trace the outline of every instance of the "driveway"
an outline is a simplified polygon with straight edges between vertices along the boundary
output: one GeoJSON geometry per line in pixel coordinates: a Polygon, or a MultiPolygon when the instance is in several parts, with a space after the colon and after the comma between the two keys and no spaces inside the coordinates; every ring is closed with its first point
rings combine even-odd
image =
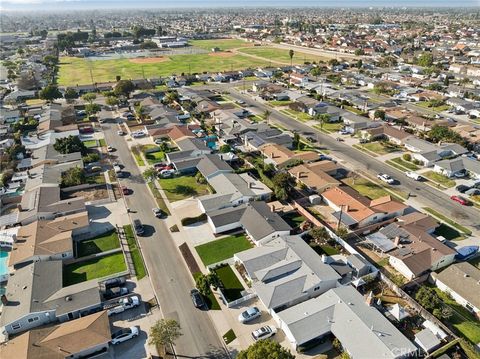
{"type": "Polygon", "coordinates": [[[138,238],[150,277],[164,317],[175,319],[180,323],[183,335],[176,341],[176,348],[177,354],[193,358],[227,358],[223,343],[219,337],[207,312],[196,310],[192,304],[189,294],[190,289],[194,286],[193,278],[189,272],[179,251],[173,240],[165,221],[154,217],[152,210],[156,205],[132,156],[124,138],[116,134],[118,128],[116,124],[105,124],[103,127],[107,144],[112,143],[117,150],[116,154],[120,161],[131,174],[128,178],[120,179],[121,184],[133,190],[133,194],[125,198],[127,207],[133,211],[130,219],[141,219],[146,228],[145,235],[138,238]]]}

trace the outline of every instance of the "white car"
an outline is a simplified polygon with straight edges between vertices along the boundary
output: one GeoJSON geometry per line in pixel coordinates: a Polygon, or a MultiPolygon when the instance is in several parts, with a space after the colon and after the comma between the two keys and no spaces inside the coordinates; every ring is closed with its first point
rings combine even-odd
{"type": "Polygon", "coordinates": [[[136,132],[132,132],[131,136],[134,138],[140,138],[145,136],[146,135],[145,132],[141,131],[134,131],[136,132]]]}
{"type": "Polygon", "coordinates": [[[138,296],[131,296],[133,297],[123,298],[118,301],[119,305],[109,309],[107,312],[108,317],[109,316],[123,312],[126,310],[134,308],[140,305],[140,301],[138,296]]]}
{"type": "Polygon", "coordinates": [[[112,338],[111,343],[114,345],[116,345],[133,338],[137,337],[139,333],[139,328],[135,326],[133,326],[129,328],[124,328],[112,334],[112,338]]]}
{"type": "Polygon", "coordinates": [[[239,315],[238,319],[240,323],[246,323],[255,319],[261,316],[261,311],[256,307],[249,307],[248,309],[243,312],[239,315]]]}
{"type": "Polygon", "coordinates": [[[110,146],[107,146],[107,151],[109,152],[113,152],[114,150],[114,148],[110,146]]]}
{"type": "Polygon", "coordinates": [[[384,182],[390,184],[392,184],[396,181],[393,178],[386,174],[383,174],[381,173],[377,175],[377,178],[384,182]]]}
{"type": "Polygon", "coordinates": [[[277,333],[277,328],[272,326],[267,325],[256,330],[251,333],[252,337],[255,341],[261,340],[269,338],[273,336],[277,333]]]}
{"type": "Polygon", "coordinates": [[[123,136],[124,134],[125,133],[121,130],[118,130],[117,133],[119,136],[123,136]]]}
{"type": "Polygon", "coordinates": [[[159,171],[161,172],[159,173],[162,178],[167,178],[172,177],[175,172],[174,170],[161,170],[163,171],[159,171]]]}
{"type": "Polygon", "coordinates": [[[418,181],[422,178],[422,176],[415,172],[411,171],[408,171],[404,174],[406,174],[406,176],[415,180],[418,181]]]}

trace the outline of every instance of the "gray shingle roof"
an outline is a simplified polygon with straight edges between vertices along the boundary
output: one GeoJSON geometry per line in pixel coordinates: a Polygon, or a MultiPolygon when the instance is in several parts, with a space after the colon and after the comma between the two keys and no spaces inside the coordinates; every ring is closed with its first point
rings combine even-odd
{"type": "Polygon", "coordinates": [[[217,172],[222,171],[226,171],[233,172],[233,169],[224,161],[218,156],[209,154],[210,155],[204,155],[197,166],[198,169],[202,174],[205,178],[209,177],[217,172]]]}

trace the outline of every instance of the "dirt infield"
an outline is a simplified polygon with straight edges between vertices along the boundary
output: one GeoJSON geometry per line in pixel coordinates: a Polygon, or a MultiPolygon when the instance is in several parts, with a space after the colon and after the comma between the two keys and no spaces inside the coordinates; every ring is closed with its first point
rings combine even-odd
{"type": "Polygon", "coordinates": [[[166,57],[161,56],[163,57],[158,57],[140,58],[134,58],[129,60],[130,62],[139,64],[150,63],[158,63],[168,61],[170,60],[166,57]]]}
{"type": "Polygon", "coordinates": [[[231,52],[213,52],[209,53],[210,56],[221,57],[231,57],[235,56],[235,54],[231,52]]]}

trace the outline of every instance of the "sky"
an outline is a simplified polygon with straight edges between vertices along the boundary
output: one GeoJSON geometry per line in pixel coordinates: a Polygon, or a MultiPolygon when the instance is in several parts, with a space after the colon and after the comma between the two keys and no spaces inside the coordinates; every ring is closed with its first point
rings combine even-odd
{"type": "Polygon", "coordinates": [[[171,0],[139,0],[135,1],[129,0],[0,0],[3,9],[23,10],[80,9],[105,8],[183,8],[194,7],[198,8],[233,7],[342,7],[382,7],[386,6],[405,7],[480,7],[480,0],[379,0],[304,0],[300,1],[286,0],[180,0],[173,1],[171,0]]]}

